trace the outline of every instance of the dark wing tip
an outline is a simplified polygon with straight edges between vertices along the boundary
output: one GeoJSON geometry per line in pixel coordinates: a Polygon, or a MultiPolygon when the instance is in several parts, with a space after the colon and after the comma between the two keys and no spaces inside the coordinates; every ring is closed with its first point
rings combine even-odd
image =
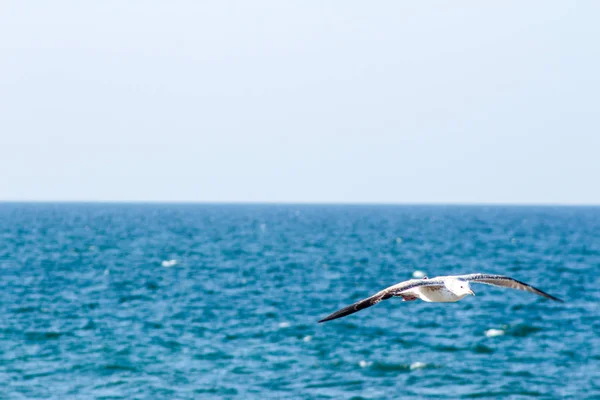
{"type": "Polygon", "coordinates": [[[540,290],[541,293],[544,293],[545,297],[554,301],[561,302],[559,303],[564,303],[565,301],[561,299],[551,295],[543,292],[540,290]]]}
{"type": "Polygon", "coordinates": [[[512,288],[514,289],[527,291],[549,299],[555,301],[559,302],[564,303],[564,300],[560,299],[545,292],[533,286],[508,276],[501,275],[479,274],[472,274],[463,276],[466,280],[489,284],[495,286],[502,286],[512,288]],[[503,285],[498,283],[497,281],[506,281],[511,282],[514,284],[521,285],[516,287],[511,285],[503,285]]]}
{"type": "Polygon", "coordinates": [[[368,305],[361,306],[361,303],[369,301],[367,299],[351,305],[341,309],[337,311],[318,321],[320,323],[332,320],[346,316],[356,312],[362,309],[370,306],[370,304],[368,305]]]}
{"type": "Polygon", "coordinates": [[[322,323],[336,318],[338,317],[333,317],[333,315],[331,315],[318,321],[318,323],[322,323]]]}
{"type": "Polygon", "coordinates": [[[320,323],[332,320],[346,316],[352,314],[365,308],[371,307],[381,301],[392,296],[389,295],[382,295],[378,294],[368,298],[355,303],[339,310],[318,321],[320,323]]]}
{"type": "Polygon", "coordinates": [[[517,280],[513,278],[509,278],[509,279],[522,285],[530,289],[530,291],[536,294],[554,301],[564,303],[564,300],[560,299],[541,290],[533,286],[523,282],[517,280]]]}

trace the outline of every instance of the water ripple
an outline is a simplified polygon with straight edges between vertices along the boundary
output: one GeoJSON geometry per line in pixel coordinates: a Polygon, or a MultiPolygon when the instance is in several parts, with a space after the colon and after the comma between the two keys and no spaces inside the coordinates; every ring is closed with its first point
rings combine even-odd
{"type": "Polygon", "coordinates": [[[373,399],[388,398],[593,398],[600,390],[597,378],[600,355],[597,274],[600,259],[600,209],[559,207],[461,207],[375,206],[0,204],[0,268],[4,282],[0,297],[0,381],[5,398],[93,399],[220,398],[373,399]],[[560,305],[528,294],[478,286],[476,296],[451,305],[390,300],[351,316],[319,325],[317,319],[397,281],[411,278],[419,270],[431,276],[480,271],[510,274],[569,301],[560,305]]]}

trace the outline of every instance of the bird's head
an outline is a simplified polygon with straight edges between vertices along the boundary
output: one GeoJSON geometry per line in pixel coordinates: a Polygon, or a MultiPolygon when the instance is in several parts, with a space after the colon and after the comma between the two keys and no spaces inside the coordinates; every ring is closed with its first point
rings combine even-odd
{"type": "Polygon", "coordinates": [[[471,290],[469,282],[464,280],[458,279],[453,279],[446,281],[446,287],[457,296],[463,297],[467,295],[475,295],[475,293],[471,290]]]}

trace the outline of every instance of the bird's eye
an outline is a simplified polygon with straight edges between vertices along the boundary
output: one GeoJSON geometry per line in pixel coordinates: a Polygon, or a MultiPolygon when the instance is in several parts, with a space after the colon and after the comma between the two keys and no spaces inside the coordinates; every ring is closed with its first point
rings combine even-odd
{"type": "Polygon", "coordinates": [[[461,286],[461,288],[464,288],[464,286],[461,286]]]}

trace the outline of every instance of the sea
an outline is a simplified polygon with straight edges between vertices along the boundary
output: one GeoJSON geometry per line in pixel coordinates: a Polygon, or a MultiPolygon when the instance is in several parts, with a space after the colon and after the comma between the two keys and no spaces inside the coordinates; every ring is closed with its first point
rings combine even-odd
{"type": "Polygon", "coordinates": [[[561,399],[600,399],[600,207],[377,205],[166,204],[1,203],[0,212],[0,399],[561,399]],[[430,277],[474,272],[509,275],[565,300],[562,304],[526,292],[473,284],[475,294],[455,303],[403,302],[395,297],[347,317],[319,324],[318,319],[391,285],[423,274],[430,277]]]}

